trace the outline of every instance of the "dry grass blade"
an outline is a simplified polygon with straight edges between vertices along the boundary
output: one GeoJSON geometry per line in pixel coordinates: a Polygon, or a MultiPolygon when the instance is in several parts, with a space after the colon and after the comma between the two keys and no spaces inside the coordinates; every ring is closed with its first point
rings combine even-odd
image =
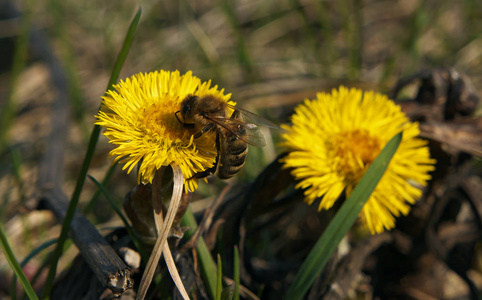
{"type": "MultiPolygon", "coordinates": [[[[153,194],[153,198],[154,218],[158,235],[158,240],[160,236],[163,224],[162,203],[162,196],[160,192],[161,188],[162,174],[165,169],[160,169],[158,174],[156,174],[155,185],[159,187],[158,189],[154,189],[153,194]]],[[[166,221],[169,217],[169,213],[175,217],[181,201],[183,178],[181,170],[177,165],[173,164],[172,166],[174,178],[174,185],[170,207],[176,208],[168,210],[166,221]],[[178,199],[174,207],[174,199],[178,199]]],[[[189,300],[189,297],[185,289],[177,269],[168,244],[167,241],[162,248],[162,252],[164,256],[170,275],[181,294],[183,298],[189,300]]],[[[166,226],[168,234],[172,226],[172,221],[169,226],[166,226]]]]}
{"type": "Polygon", "coordinates": [[[177,269],[168,244],[166,243],[164,246],[163,253],[164,251],[164,256],[170,275],[184,300],[189,300],[189,297],[186,290],[185,289],[177,269]]]}
{"type": "Polygon", "coordinates": [[[158,236],[152,252],[143,275],[141,281],[138,293],[136,299],[140,300],[144,299],[163,251],[165,251],[166,262],[172,277],[185,300],[189,298],[183,286],[178,274],[168,247],[167,240],[168,234],[172,226],[177,211],[179,207],[182,193],[183,183],[183,178],[181,169],[175,164],[171,164],[174,178],[174,184],[171,201],[166,216],[166,221],[163,223],[161,205],[161,185],[164,169],[160,169],[156,174],[153,181],[153,203],[155,220],[158,231],[158,236]]]}

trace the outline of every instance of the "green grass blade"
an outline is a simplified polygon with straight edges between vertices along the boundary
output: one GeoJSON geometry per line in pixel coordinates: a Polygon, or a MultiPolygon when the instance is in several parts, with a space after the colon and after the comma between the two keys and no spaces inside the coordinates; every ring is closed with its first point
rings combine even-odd
{"type": "MultiPolygon", "coordinates": [[[[99,188],[98,188],[93,195],[91,199],[85,207],[84,206],[83,212],[84,214],[88,214],[95,205],[97,202],[99,197],[102,193],[101,189],[99,188]]],[[[118,162],[116,162],[110,166],[104,177],[104,178],[101,183],[102,186],[106,186],[109,182],[113,175],[115,170],[118,165],[118,162]]]]}
{"type": "Polygon", "coordinates": [[[301,0],[289,0],[289,4],[291,8],[291,10],[296,12],[300,21],[300,26],[304,37],[302,41],[308,43],[308,48],[312,53],[314,59],[313,63],[309,64],[310,72],[316,72],[320,68],[319,65],[322,65],[324,70],[325,65],[323,63],[324,58],[326,58],[326,54],[325,47],[321,48],[322,43],[320,43],[320,38],[319,40],[318,35],[323,27],[315,27],[319,24],[313,24],[306,12],[304,5],[301,0]]]}
{"type": "Polygon", "coordinates": [[[77,67],[76,56],[68,29],[67,25],[69,16],[66,12],[65,0],[49,0],[47,4],[47,8],[50,13],[52,24],[51,28],[58,43],[59,54],[67,81],[69,92],[69,98],[72,109],[70,110],[76,122],[79,122],[84,140],[88,139],[88,129],[90,128],[84,120],[85,106],[84,108],[85,101],[81,85],[81,82],[79,74],[79,68],[77,67]]]}
{"type": "Polygon", "coordinates": [[[332,26],[330,18],[330,13],[329,4],[324,1],[318,1],[320,2],[315,2],[316,8],[315,10],[316,14],[318,30],[319,30],[321,36],[321,40],[316,42],[321,43],[321,47],[322,51],[319,51],[318,58],[319,61],[323,66],[320,71],[322,72],[321,74],[326,76],[330,74],[332,70],[334,63],[340,59],[340,54],[336,47],[335,40],[335,31],[332,26]]]}
{"type": "Polygon", "coordinates": [[[118,206],[113,200],[102,184],[97,181],[96,179],[89,175],[88,174],[89,179],[95,183],[101,192],[106,198],[114,210],[121,219],[128,233],[144,261],[147,262],[149,258],[148,254],[143,250],[141,241],[139,240],[138,236],[134,231],[130,225],[127,219],[123,214],[121,210],[118,206]]]}
{"type": "MultiPolygon", "coordinates": [[[[217,270],[216,266],[206,245],[203,238],[199,236],[198,242],[196,248],[198,255],[201,269],[204,279],[204,283],[207,287],[209,294],[214,299],[216,295],[216,290],[217,270]]],[[[181,226],[190,227],[190,230],[185,233],[185,238],[187,239],[191,237],[197,228],[198,226],[189,206],[186,212],[180,222],[181,226]]]]}
{"type": "Polygon", "coordinates": [[[45,242],[30,252],[23,260],[20,265],[23,267],[24,266],[34,257],[42,251],[53,245],[57,243],[58,240],[56,239],[52,239],[45,242]]]}
{"type": "MultiPolygon", "coordinates": [[[[42,244],[38,247],[33,250],[24,258],[20,264],[21,268],[22,268],[33,258],[42,251],[53,245],[57,243],[57,239],[54,239],[47,241],[42,244]]],[[[15,300],[16,298],[16,290],[17,276],[14,274],[12,278],[11,283],[10,294],[11,300],[15,300]]]]}
{"type": "Polygon", "coordinates": [[[362,58],[362,21],[362,9],[360,0],[344,0],[338,1],[340,12],[340,17],[342,25],[348,57],[347,56],[348,69],[348,77],[351,79],[358,79],[360,70],[362,58]]]}
{"type": "MultiPolygon", "coordinates": [[[[30,281],[34,287],[38,280],[43,280],[44,276],[42,275],[46,272],[44,272],[48,267],[51,260],[53,256],[53,251],[49,251],[46,256],[42,261],[42,262],[38,268],[37,268],[30,281]]],[[[73,244],[72,240],[69,237],[65,242],[64,246],[63,251],[64,252],[70,248],[73,244]]],[[[59,239],[55,239],[55,243],[57,243],[59,239]]]]}
{"type": "MultiPolygon", "coordinates": [[[[51,291],[56,272],[58,260],[62,253],[63,246],[73,217],[79,200],[89,166],[94,154],[95,148],[100,132],[100,126],[95,125],[92,131],[87,150],[77,181],[77,183],[70,202],[67,211],[62,227],[61,233],[58,242],[57,246],[54,251],[54,255],[51,263],[42,298],[47,298],[51,291]]],[[[142,10],[139,9],[131,24],[127,33],[126,38],[114,66],[108,86],[108,90],[117,80],[130,48],[134,37],[135,30],[140,19],[142,10]]]]}
{"type": "Polygon", "coordinates": [[[131,229],[130,225],[128,221],[120,209],[110,196],[109,194],[101,183],[97,181],[93,176],[88,175],[89,179],[95,184],[96,184],[99,189],[101,192],[106,198],[114,210],[118,215],[128,230],[131,229]]]}
{"type": "Polygon", "coordinates": [[[239,251],[237,246],[235,246],[234,249],[233,269],[233,279],[235,283],[234,291],[233,300],[239,300],[239,294],[240,278],[240,274],[239,255],[239,251]]]}
{"type": "Polygon", "coordinates": [[[222,262],[221,257],[218,253],[217,258],[217,271],[216,290],[216,295],[215,299],[217,300],[221,300],[222,288],[222,262]]]}
{"type": "Polygon", "coordinates": [[[29,45],[29,39],[31,24],[31,11],[33,11],[33,5],[34,1],[27,1],[24,3],[25,7],[22,15],[20,25],[20,31],[16,42],[15,51],[12,63],[12,67],[8,92],[6,99],[0,110],[0,151],[3,151],[4,147],[8,144],[8,130],[16,114],[16,89],[19,78],[26,64],[29,45]]]}
{"type": "Polygon", "coordinates": [[[132,22],[131,23],[122,47],[119,53],[113,68],[107,89],[108,90],[112,88],[112,85],[116,83],[124,63],[126,59],[128,54],[134,38],[134,34],[141,17],[142,12],[142,8],[139,8],[132,22]]]}
{"type": "Polygon", "coordinates": [[[241,28],[235,9],[233,5],[232,1],[224,0],[219,0],[219,6],[222,10],[226,17],[233,32],[233,36],[236,44],[236,49],[238,62],[243,72],[244,77],[244,81],[253,83],[259,81],[260,75],[253,62],[249,53],[248,47],[246,44],[246,40],[241,28]]]}
{"type": "Polygon", "coordinates": [[[19,279],[21,284],[25,291],[29,299],[38,299],[38,298],[33,288],[28,280],[25,275],[17,261],[11,248],[9,243],[2,225],[0,223],[0,246],[4,255],[8,262],[11,268],[19,279]]]}
{"type": "Polygon", "coordinates": [[[402,139],[402,133],[399,133],[390,140],[369,168],[360,182],[353,191],[349,198],[345,202],[332,220],[303,263],[288,291],[286,299],[291,300],[298,299],[302,299],[324,267],[338,246],[339,243],[351,227],[357,218],[359,213],[382,177],[391,159],[395,153],[402,139]]]}

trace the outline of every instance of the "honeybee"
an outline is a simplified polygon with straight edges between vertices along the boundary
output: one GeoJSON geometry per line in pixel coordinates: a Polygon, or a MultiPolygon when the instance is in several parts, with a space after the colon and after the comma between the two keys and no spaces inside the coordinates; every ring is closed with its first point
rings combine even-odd
{"type": "Polygon", "coordinates": [[[213,167],[196,174],[194,178],[203,178],[215,173],[217,168],[217,174],[220,179],[227,179],[232,177],[241,169],[245,162],[248,150],[248,144],[255,146],[262,147],[266,145],[265,139],[258,126],[261,125],[273,128],[278,128],[275,124],[251,112],[235,107],[212,95],[200,96],[188,95],[181,103],[181,109],[175,115],[179,122],[186,128],[191,128],[194,133],[195,140],[206,133],[216,133],[216,142],[217,156],[213,167]],[[233,109],[233,113],[227,117],[227,108],[233,109]],[[180,112],[182,122],[178,115],[180,112]]]}

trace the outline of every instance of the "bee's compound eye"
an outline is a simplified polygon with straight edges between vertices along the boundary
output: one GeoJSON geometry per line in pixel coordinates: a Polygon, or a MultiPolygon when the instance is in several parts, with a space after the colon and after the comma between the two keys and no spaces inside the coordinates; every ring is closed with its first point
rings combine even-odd
{"type": "Polygon", "coordinates": [[[185,104],[182,108],[182,113],[184,114],[188,113],[191,109],[190,105],[189,104],[185,104]]]}
{"type": "Polygon", "coordinates": [[[187,113],[191,112],[196,100],[197,100],[197,96],[189,95],[185,98],[185,99],[182,104],[182,109],[181,109],[183,114],[187,114],[187,113]]]}

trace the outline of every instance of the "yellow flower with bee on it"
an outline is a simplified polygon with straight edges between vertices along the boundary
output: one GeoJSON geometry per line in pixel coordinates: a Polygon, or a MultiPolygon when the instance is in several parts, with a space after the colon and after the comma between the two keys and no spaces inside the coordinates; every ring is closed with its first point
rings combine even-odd
{"type": "Polygon", "coordinates": [[[319,210],[331,208],[343,192],[348,197],[365,173],[368,168],[389,140],[403,130],[403,139],[383,176],[372,194],[362,209],[360,216],[362,223],[373,235],[394,228],[396,217],[408,214],[410,208],[422,195],[422,189],[432,177],[428,173],[434,169],[435,160],[431,158],[427,142],[417,137],[420,131],[417,123],[410,122],[399,106],[382,94],[341,87],[329,93],[318,93],[315,100],[307,100],[295,109],[291,126],[286,125],[282,126],[286,131],[282,136],[282,145],[290,152],[282,161],[285,168],[290,168],[295,179],[299,181],[295,187],[304,189],[305,201],[311,205],[316,199],[320,199],[319,210]]]}
{"type": "Polygon", "coordinates": [[[235,103],[229,101],[231,94],[224,95],[224,90],[218,90],[217,86],[211,87],[211,81],[203,82],[190,71],[183,75],[177,71],[171,72],[162,70],[159,72],[139,73],[113,86],[115,90],[109,90],[103,98],[102,110],[96,115],[96,124],[105,128],[104,134],[116,147],[109,153],[118,161],[124,164],[123,168],[130,172],[139,163],[138,181],[144,183],[151,182],[157,170],[172,163],[176,163],[182,171],[186,190],[194,191],[197,187],[197,180],[193,178],[194,174],[201,172],[211,167],[215,163],[217,152],[213,135],[205,135],[196,139],[175,116],[180,109],[181,102],[189,95],[200,96],[212,95],[232,105],[235,103]]]}

